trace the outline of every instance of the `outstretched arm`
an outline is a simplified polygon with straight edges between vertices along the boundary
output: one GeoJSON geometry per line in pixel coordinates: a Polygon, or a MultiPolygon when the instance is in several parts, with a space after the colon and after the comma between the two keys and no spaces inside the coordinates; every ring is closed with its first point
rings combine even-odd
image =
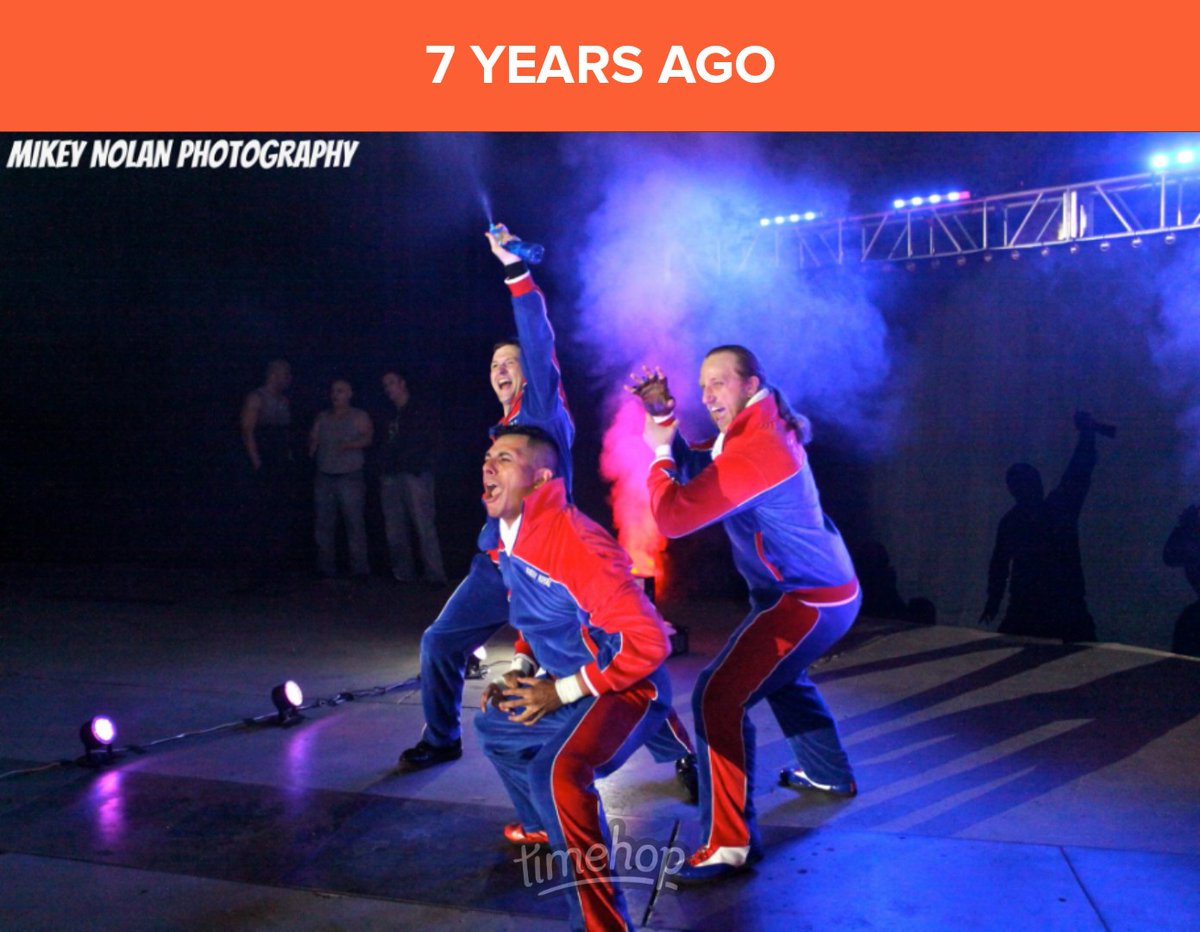
{"type": "Polygon", "coordinates": [[[669,388],[667,377],[659,365],[653,368],[643,365],[641,375],[630,373],[631,382],[624,388],[641,399],[646,415],[643,438],[657,458],[673,459],[677,467],[679,481],[686,482],[705,468],[712,461],[708,449],[693,449],[678,431],[675,414],[676,402],[669,388]]]}
{"type": "Polygon", "coordinates": [[[1075,413],[1074,421],[1078,434],[1077,443],[1059,484],[1047,497],[1066,508],[1067,512],[1076,519],[1081,511],[1090,487],[1091,479],[1097,460],[1096,440],[1097,424],[1086,411],[1075,413]]]}
{"type": "Polygon", "coordinates": [[[518,340],[521,346],[521,364],[525,381],[521,402],[522,411],[537,421],[551,421],[561,411],[566,410],[562,389],[561,373],[556,356],[554,331],[549,320],[544,295],[535,283],[527,266],[519,257],[502,247],[501,235],[490,231],[486,234],[493,253],[505,266],[505,280],[510,290],[518,340]]]}
{"type": "Polygon", "coordinates": [[[783,444],[772,442],[731,446],[686,482],[679,482],[673,457],[659,455],[651,467],[648,479],[652,513],[661,532],[669,538],[681,537],[754,505],[758,497],[796,474],[803,468],[806,454],[798,445],[794,450],[783,444]]]}

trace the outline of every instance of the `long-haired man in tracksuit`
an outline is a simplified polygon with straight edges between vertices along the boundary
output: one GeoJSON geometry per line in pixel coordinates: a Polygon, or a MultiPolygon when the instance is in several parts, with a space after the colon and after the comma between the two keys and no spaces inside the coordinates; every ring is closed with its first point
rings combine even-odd
{"type": "Polygon", "coordinates": [[[794,413],[779,391],[769,387],[757,358],[742,346],[720,346],[707,353],[699,372],[703,401],[720,433],[703,448],[689,448],[675,432],[674,403],[660,370],[632,386],[647,406],[646,440],[656,453],[648,479],[652,512],[662,533],[673,539],[721,521],[731,541],[736,567],[749,585],[751,610],[698,680],[692,697],[700,774],[701,843],[676,876],[684,882],[701,882],[742,869],[761,855],[753,799],[755,733],[747,709],[766,698],[801,765],[780,775],[786,785],[847,796],[857,793],[853,773],[829,710],[805,670],[848,630],[862,602],[854,568],[837,528],[823,512],[803,443],[808,439],[808,421],[794,413]]]}
{"type": "MultiPolygon", "coordinates": [[[[496,566],[500,541],[497,520],[490,517],[478,536],[478,549],[467,574],[422,637],[420,682],[425,725],[420,741],[400,754],[400,769],[416,770],[461,758],[461,702],[468,656],[509,620],[508,590],[496,566]]],[[[559,452],[559,475],[568,501],[571,493],[574,424],[566,403],[555,347],[555,335],[547,314],[545,299],[522,258],[502,247],[508,231],[501,226],[486,234],[493,253],[503,263],[506,283],[510,291],[518,339],[497,343],[491,360],[490,383],[503,409],[503,417],[492,431],[511,425],[532,425],[548,433],[559,452]]],[[[696,770],[690,738],[673,710],[659,733],[647,745],[657,762],[675,761],[679,781],[693,795],[696,790],[696,770]]],[[[531,673],[530,660],[519,652],[513,663],[515,672],[531,673]]]]}
{"type": "Polygon", "coordinates": [[[571,873],[567,895],[573,929],[630,929],[630,917],[609,865],[609,833],[594,779],[614,772],[636,748],[659,732],[670,707],[670,683],[663,663],[670,651],[665,625],[631,573],[630,559],[608,533],[568,502],[564,481],[555,477],[558,456],[551,439],[534,427],[499,428],[482,466],[483,499],[490,517],[497,520],[502,540],[499,569],[511,590],[510,619],[521,635],[521,648],[547,675],[537,677],[511,672],[485,690],[475,724],[480,746],[498,770],[520,818],[504,830],[509,841],[552,843],[571,873]]]}

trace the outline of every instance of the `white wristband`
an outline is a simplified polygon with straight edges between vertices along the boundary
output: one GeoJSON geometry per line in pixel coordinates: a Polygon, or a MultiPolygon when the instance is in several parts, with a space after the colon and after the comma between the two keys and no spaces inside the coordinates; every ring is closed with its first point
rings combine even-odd
{"type": "Polygon", "coordinates": [[[673,459],[672,448],[670,444],[664,444],[656,447],[654,451],[655,459],[673,459]]]}
{"type": "Polygon", "coordinates": [[[565,706],[582,699],[584,695],[584,691],[579,682],[579,678],[576,674],[556,680],[555,687],[559,698],[565,706]]]}

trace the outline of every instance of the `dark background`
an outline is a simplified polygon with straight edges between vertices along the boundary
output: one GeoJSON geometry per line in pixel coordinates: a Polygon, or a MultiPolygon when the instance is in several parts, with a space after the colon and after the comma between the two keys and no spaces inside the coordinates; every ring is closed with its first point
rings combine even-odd
{"type": "MultiPolygon", "coordinates": [[[[482,235],[487,222],[477,191],[485,187],[498,218],[548,245],[549,259],[538,272],[559,336],[559,353],[578,426],[576,497],[586,511],[607,521],[606,487],[597,476],[606,372],[576,335],[571,311],[580,287],[554,258],[572,251],[588,208],[604,196],[551,134],[365,135],[350,170],[0,170],[0,522],[0,559],[13,562],[132,562],[167,565],[232,565],[240,559],[239,503],[246,477],[237,419],[245,393],[260,384],[265,361],[284,356],[293,365],[292,413],[302,436],[336,376],[351,379],[359,406],[385,411],[379,376],[390,367],[404,370],[415,390],[435,399],[444,416],[449,450],[439,472],[440,527],[450,573],[464,572],[479,521],[477,467],[498,407],[486,380],[491,344],[513,330],[506,288],[482,235]]],[[[926,594],[944,608],[943,620],[968,624],[981,606],[989,538],[1007,502],[1000,479],[1013,450],[995,450],[996,462],[972,461],[970,444],[944,441],[942,454],[927,462],[911,454],[915,432],[958,422],[986,435],[1014,435],[1046,414],[1029,443],[1041,449],[1049,487],[1070,451],[1070,387],[1065,411],[1042,412],[1043,374],[1060,367],[1025,336],[1009,358],[998,360],[1010,403],[1035,417],[1005,416],[995,405],[956,393],[954,417],[939,413],[930,388],[953,348],[980,331],[976,323],[957,333],[951,319],[1015,313],[1057,347],[1063,342],[1037,302],[1050,291],[1056,313],[1095,315],[1096,294],[1087,283],[1150,275],[1171,258],[1157,255],[1084,260],[1071,268],[932,269],[875,290],[899,346],[891,390],[911,399],[910,432],[887,451],[868,453],[832,425],[820,431],[813,452],[827,508],[854,544],[879,536],[892,548],[906,595],[926,594]],[[910,490],[919,483],[964,494],[937,497],[959,511],[973,510],[969,535],[928,526],[933,507],[910,490]],[[964,551],[970,559],[930,573],[939,551],[964,551]],[[951,592],[950,575],[979,599],[951,592]],[[993,490],[974,507],[964,504],[983,487],[993,490]],[[1081,283],[1064,298],[1061,281],[1081,283]]],[[[1139,173],[1149,151],[1178,137],[1152,134],[780,134],[755,138],[777,170],[836,182],[848,192],[848,213],[877,213],[895,196],[954,186],[990,193],[1139,173]]],[[[1184,408],[1142,371],[1139,392],[1128,395],[1128,374],[1146,368],[1150,349],[1112,365],[1107,357],[1140,338],[1135,320],[1080,350],[1106,387],[1076,401],[1126,398],[1137,410],[1110,412],[1153,423],[1156,442],[1171,447],[1155,455],[1139,555],[1159,547],[1189,492],[1183,485],[1187,455],[1174,430],[1184,408]]],[[[1147,555],[1140,576],[1156,572],[1140,602],[1114,613],[1092,602],[1104,638],[1164,644],[1171,612],[1186,592],[1147,555]]],[[[1130,537],[1128,526],[1101,520],[1083,530],[1086,562],[1130,537]]],[[[736,590],[727,561],[709,558],[713,572],[693,574],[692,586],[736,590]]],[[[307,527],[298,536],[296,566],[307,567],[307,527]]],[[[382,567],[378,516],[373,510],[374,560],[382,567]]],[[[1116,313],[1127,301],[1108,291],[1102,302],[1116,313]]],[[[0,137],[5,160],[14,136],[0,137]]],[[[1147,480],[1130,465],[1129,483],[1147,480]]]]}

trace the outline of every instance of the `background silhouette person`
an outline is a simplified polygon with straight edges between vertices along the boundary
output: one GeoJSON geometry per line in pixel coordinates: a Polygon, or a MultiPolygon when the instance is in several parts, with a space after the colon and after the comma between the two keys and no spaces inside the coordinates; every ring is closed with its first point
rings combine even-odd
{"type": "Polygon", "coordinates": [[[292,382],[292,369],[287,361],[277,358],[268,364],[263,384],[245,396],[239,419],[241,439],[250,469],[242,566],[243,591],[251,591],[279,581],[284,574],[293,525],[293,500],[297,473],[292,446],[292,418],[288,392],[292,382]]]}
{"type": "Polygon", "coordinates": [[[364,450],[373,442],[373,424],[367,412],[349,405],[354,393],[351,384],[342,378],[332,382],[330,393],[331,406],[318,414],[310,433],[308,454],[315,459],[317,466],[314,484],[315,534],[318,556],[318,572],[322,577],[336,576],[336,534],[339,514],[345,527],[351,574],[362,580],[369,576],[365,515],[364,450]]]}
{"type": "MultiPolygon", "coordinates": [[[[1200,597],[1200,506],[1193,504],[1180,514],[1177,525],[1167,539],[1163,552],[1164,563],[1168,566],[1184,568],[1187,580],[1196,594],[1200,597]]],[[[1200,657],[1200,598],[1182,610],[1175,624],[1171,649],[1174,653],[1200,657]]]]}
{"type": "Polygon", "coordinates": [[[1006,483],[1016,503],[1000,520],[988,575],[988,596],[980,621],[989,622],[996,616],[1007,587],[1009,598],[1007,611],[999,627],[1000,633],[1060,638],[1065,642],[1095,640],[1095,625],[1087,607],[1078,533],[1078,521],[1097,459],[1095,438],[1098,432],[1113,437],[1116,429],[1096,423],[1087,412],[1076,412],[1074,421],[1079,437],[1072,456],[1058,485],[1046,496],[1038,469],[1027,463],[1016,463],[1007,470],[1006,483]]]}
{"type": "Polygon", "coordinates": [[[393,407],[385,427],[380,455],[380,497],[393,577],[401,583],[417,579],[410,536],[415,531],[424,581],[442,587],[446,580],[436,522],[434,466],[440,452],[441,432],[437,409],[419,397],[414,398],[406,379],[399,372],[389,371],[382,378],[383,387],[393,407]]]}

